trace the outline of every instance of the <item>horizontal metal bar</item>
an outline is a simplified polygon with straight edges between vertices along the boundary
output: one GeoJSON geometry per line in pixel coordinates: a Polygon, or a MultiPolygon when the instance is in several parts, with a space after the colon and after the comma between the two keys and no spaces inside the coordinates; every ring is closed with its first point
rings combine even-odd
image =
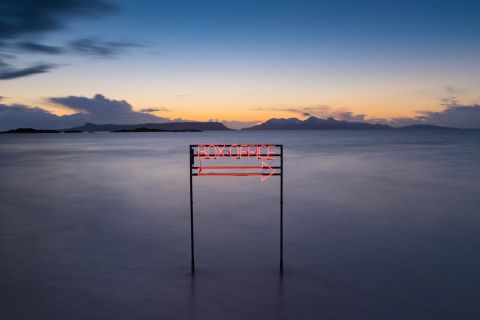
{"type": "Polygon", "coordinates": [[[266,167],[258,166],[200,166],[193,166],[192,169],[206,169],[204,170],[213,169],[238,169],[242,170],[251,169],[262,169],[266,170],[271,169],[281,169],[281,167],[277,166],[266,167]]]}
{"type": "Polygon", "coordinates": [[[196,173],[192,173],[192,176],[279,176],[282,174],[280,173],[272,173],[274,174],[268,173],[236,173],[232,172],[230,173],[199,173],[201,174],[196,173]]]}
{"type": "MultiPolygon", "coordinates": [[[[227,147],[236,146],[270,146],[281,147],[284,145],[280,144],[201,144],[201,146],[211,146],[209,145],[216,146],[223,146],[227,147]]],[[[194,145],[190,145],[190,147],[197,147],[200,145],[198,144],[192,144],[194,145]]]]}
{"type": "MultiPolygon", "coordinates": [[[[280,153],[270,154],[258,154],[248,156],[247,154],[239,154],[241,155],[240,157],[235,154],[231,155],[231,157],[229,153],[220,156],[216,154],[206,154],[208,155],[203,154],[201,155],[194,153],[193,156],[195,157],[197,157],[201,156],[202,158],[205,157],[211,157],[216,159],[223,158],[227,159],[232,158],[243,158],[243,157],[247,158],[266,157],[279,157],[283,154],[280,153]]],[[[205,159],[208,160],[210,159],[205,159]]]]}

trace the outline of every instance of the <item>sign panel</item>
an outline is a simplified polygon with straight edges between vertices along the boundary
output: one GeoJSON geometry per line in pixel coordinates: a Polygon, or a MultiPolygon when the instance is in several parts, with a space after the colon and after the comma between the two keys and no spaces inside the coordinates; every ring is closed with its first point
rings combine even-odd
{"type": "Polygon", "coordinates": [[[272,144],[201,144],[190,146],[191,164],[191,174],[194,176],[258,176],[263,181],[273,176],[280,176],[282,173],[282,166],[283,146],[272,144]]]}
{"type": "Polygon", "coordinates": [[[212,176],[230,176],[234,177],[243,176],[258,176],[263,181],[273,176],[279,176],[280,188],[280,252],[279,257],[280,273],[283,274],[283,145],[269,144],[200,144],[189,146],[190,160],[190,223],[191,253],[191,272],[195,273],[195,261],[193,216],[193,177],[212,176]]]}

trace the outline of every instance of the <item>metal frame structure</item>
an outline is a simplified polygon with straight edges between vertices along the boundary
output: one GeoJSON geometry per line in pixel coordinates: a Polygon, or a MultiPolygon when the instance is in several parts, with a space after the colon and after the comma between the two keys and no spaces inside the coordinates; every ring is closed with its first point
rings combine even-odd
{"type": "MultiPolygon", "coordinates": [[[[204,176],[260,176],[263,180],[273,176],[280,176],[280,256],[279,263],[280,273],[283,274],[284,265],[283,258],[283,226],[284,222],[283,215],[283,145],[279,144],[260,145],[263,146],[272,146],[279,149],[281,153],[267,154],[262,153],[254,155],[257,157],[272,157],[279,158],[280,164],[277,166],[264,166],[263,161],[261,166],[195,166],[195,158],[201,157],[199,156],[198,151],[199,144],[189,146],[190,164],[190,229],[191,251],[191,273],[195,272],[194,230],[193,219],[193,177],[204,176]],[[202,169],[213,170],[219,170],[222,172],[217,172],[201,173],[202,169]],[[267,169],[273,170],[269,173],[264,171],[267,169]],[[231,170],[226,172],[222,170],[231,170]]],[[[222,147],[230,148],[234,146],[246,146],[244,145],[238,145],[226,144],[222,147]]],[[[207,154],[206,157],[212,157],[215,155],[207,154]]]]}

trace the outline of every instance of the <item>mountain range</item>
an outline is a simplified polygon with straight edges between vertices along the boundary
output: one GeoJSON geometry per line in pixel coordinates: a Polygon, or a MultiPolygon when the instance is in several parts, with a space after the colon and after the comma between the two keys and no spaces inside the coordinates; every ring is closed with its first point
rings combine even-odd
{"type": "Polygon", "coordinates": [[[61,131],[123,131],[132,131],[136,129],[146,129],[165,130],[169,131],[173,130],[177,131],[184,130],[197,130],[201,131],[206,130],[231,130],[223,124],[219,122],[179,122],[157,123],[135,124],[131,125],[109,124],[96,124],[87,122],[83,125],[78,127],[70,128],[61,131]]]}
{"type": "Polygon", "coordinates": [[[303,121],[296,118],[273,118],[262,123],[254,126],[242,129],[243,130],[316,130],[339,129],[372,129],[376,130],[389,129],[454,129],[450,128],[431,125],[413,125],[396,128],[383,124],[377,124],[365,122],[353,122],[331,118],[323,119],[311,116],[303,121]]]}
{"type": "MultiPolygon", "coordinates": [[[[304,120],[296,118],[273,118],[254,126],[241,129],[242,130],[306,130],[357,129],[380,130],[390,129],[399,130],[457,129],[455,128],[445,127],[423,124],[412,125],[401,127],[393,127],[383,124],[377,124],[365,122],[353,122],[331,118],[323,119],[312,116],[304,120]]],[[[81,126],[58,130],[58,132],[151,132],[174,131],[222,131],[232,130],[220,122],[203,122],[186,121],[182,122],[153,123],[133,124],[97,124],[88,122],[81,126]]],[[[37,132],[46,130],[40,130],[20,128],[20,129],[7,131],[11,133],[28,132],[28,130],[37,132]]]]}

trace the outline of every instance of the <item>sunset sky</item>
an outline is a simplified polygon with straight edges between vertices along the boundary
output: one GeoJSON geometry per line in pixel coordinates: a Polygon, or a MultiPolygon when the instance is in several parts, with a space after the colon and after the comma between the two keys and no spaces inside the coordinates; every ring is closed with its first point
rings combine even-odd
{"type": "Polygon", "coordinates": [[[419,111],[439,112],[453,104],[472,106],[480,101],[480,2],[464,0],[456,1],[347,1],[343,0],[327,1],[259,1],[193,1],[66,1],[60,5],[53,1],[36,1],[34,5],[27,1],[0,1],[0,96],[4,107],[20,104],[29,107],[40,107],[58,115],[71,114],[79,111],[54,102],[51,98],[75,96],[92,99],[98,93],[107,99],[127,101],[135,111],[143,110],[160,117],[169,119],[260,121],[275,117],[334,116],[338,118],[383,119],[417,116],[419,111]]]}

